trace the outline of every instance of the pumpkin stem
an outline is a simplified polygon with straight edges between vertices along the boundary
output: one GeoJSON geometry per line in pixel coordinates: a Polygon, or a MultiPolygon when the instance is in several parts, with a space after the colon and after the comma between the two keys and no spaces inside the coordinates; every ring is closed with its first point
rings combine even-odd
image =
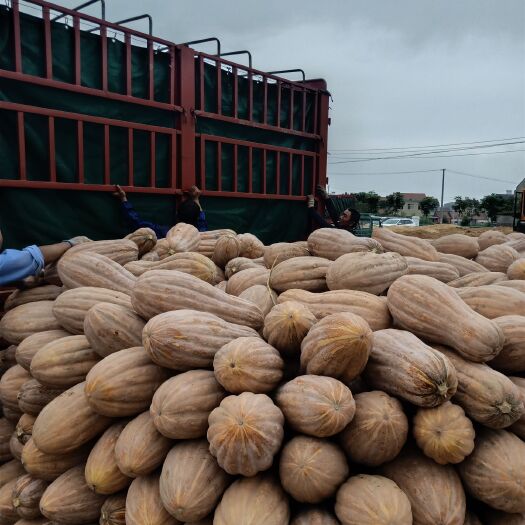
{"type": "Polygon", "coordinates": [[[448,385],[445,383],[440,383],[437,387],[438,392],[441,397],[446,397],[448,392],[448,385]]]}
{"type": "Polygon", "coordinates": [[[500,412],[504,414],[508,414],[511,413],[512,409],[512,405],[509,402],[505,401],[496,406],[500,412]]]}

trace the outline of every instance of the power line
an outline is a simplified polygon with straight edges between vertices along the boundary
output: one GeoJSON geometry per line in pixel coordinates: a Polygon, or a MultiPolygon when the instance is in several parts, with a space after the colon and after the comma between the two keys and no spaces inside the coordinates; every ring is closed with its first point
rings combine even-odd
{"type": "Polygon", "coordinates": [[[441,172],[441,169],[431,169],[427,170],[407,171],[383,172],[370,172],[348,173],[339,173],[335,172],[329,173],[332,175],[336,175],[359,176],[363,176],[386,175],[409,174],[414,174],[434,172],[441,172]]]}
{"type": "Polygon", "coordinates": [[[517,181],[513,181],[494,178],[478,175],[468,173],[449,169],[446,171],[457,174],[474,178],[487,180],[501,182],[509,183],[517,185],[518,183],[517,181]]]}

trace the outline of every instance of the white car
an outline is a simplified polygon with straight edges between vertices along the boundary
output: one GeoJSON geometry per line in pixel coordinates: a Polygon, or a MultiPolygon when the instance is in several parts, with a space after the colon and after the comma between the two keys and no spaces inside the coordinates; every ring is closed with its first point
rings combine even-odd
{"type": "Polygon", "coordinates": [[[412,227],[416,227],[417,225],[413,219],[407,218],[390,218],[383,221],[382,220],[381,225],[385,227],[399,226],[412,227]]]}

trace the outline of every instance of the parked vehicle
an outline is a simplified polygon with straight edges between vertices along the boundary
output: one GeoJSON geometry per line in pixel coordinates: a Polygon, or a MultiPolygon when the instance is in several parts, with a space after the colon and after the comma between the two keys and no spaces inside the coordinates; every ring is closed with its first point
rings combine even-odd
{"type": "Polygon", "coordinates": [[[390,218],[383,221],[382,220],[381,225],[384,227],[400,226],[409,227],[416,227],[417,225],[415,221],[413,219],[409,218],[390,218]]]}

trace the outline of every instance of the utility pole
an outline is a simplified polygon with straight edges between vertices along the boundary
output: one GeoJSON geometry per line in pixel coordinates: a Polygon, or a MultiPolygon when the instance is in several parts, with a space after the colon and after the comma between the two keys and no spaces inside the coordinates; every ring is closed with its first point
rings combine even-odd
{"type": "Polygon", "coordinates": [[[446,169],[442,169],[442,179],[441,198],[441,216],[440,223],[443,224],[444,212],[443,206],[444,206],[444,193],[445,173],[446,169]]]}

